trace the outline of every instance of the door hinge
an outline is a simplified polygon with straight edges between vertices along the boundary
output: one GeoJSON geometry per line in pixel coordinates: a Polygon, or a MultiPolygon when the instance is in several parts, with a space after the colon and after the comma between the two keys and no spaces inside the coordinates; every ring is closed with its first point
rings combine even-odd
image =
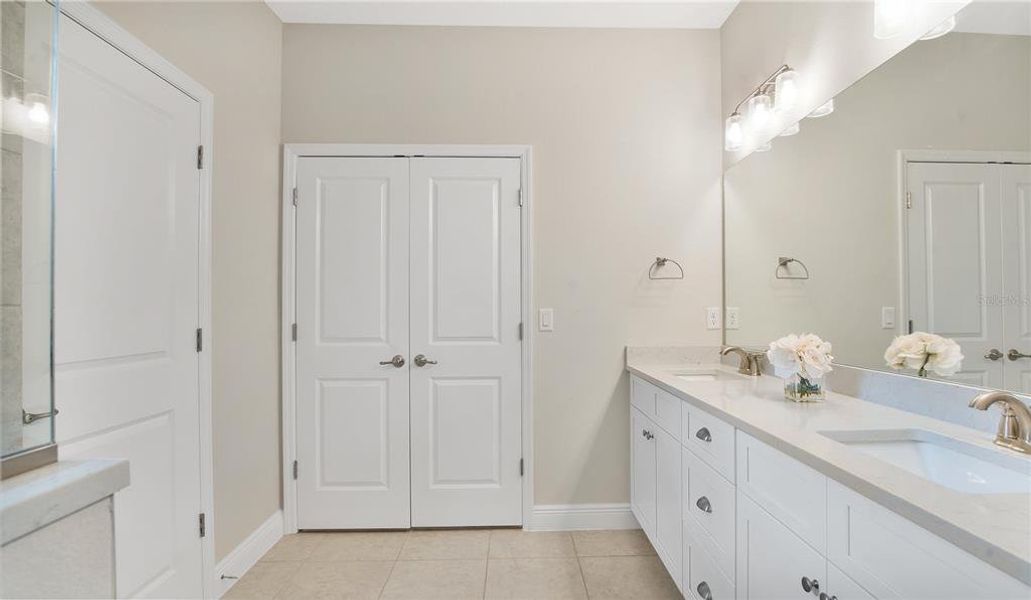
{"type": "Polygon", "coordinates": [[[294,323],[291,326],[291,340],[295,342],[297,341],[297,325],[298,324],[294,323]]]}
{"type": "Polygon", "coordinates": [[[197,328],[195,333],[196,337],[195,342],[196,352],[200,353],[203,349],[203,331],[201,328],[197,328]]]}
{"type": "Polygon", "coordinates": [[[521,188],[517,190],[518,198],[518,205],[519,207],[523,207],[523,193],[521,188]]]}
{"type": "Polygon", "coordinates": [[[523,340],[523,324],[521,321],[518,326],[518,338],[519,340],[523,340]]]}
{"type": "Polygon", "coordinates": [[[908,333],[911,334],[914,332],[914,324],[912,319],[911,318],[908,322],[908,333]]]}
{"type": "Polygon", "coordinates": [[[519,466],[519,473],[521,477],[524,475],[524,459],[520,457],[519,466]]]}
{"type": "Polygon", "coordinates": [[[197,169],[199,170],[203,169],[204,161],[204,149],[202,145],[197,146],[197,169]]]}
{"type": "Polygon", "coordinates": [[[206,536],[206,518],[205,513],[199,513],[199,536],[202,538],[206,536]]]}
{"type": "Polygon", "coordinates": [[[911,210],[912,206],[912,193],[908,191],[906,193],[906,208],[911,210]]]}
{"type": "Polygon", "coordinates": [[[292,202],[293,206],[297,207],[298,197],[298,191],[296,187],[295,186],[292,190],[292,202]]]}
{"type": "Polygon", "coordinates": [[[298,480],[298,461],[294,460],[296,461],[293,461],[292,470],[292,475],[294,480],[298,480]]]}

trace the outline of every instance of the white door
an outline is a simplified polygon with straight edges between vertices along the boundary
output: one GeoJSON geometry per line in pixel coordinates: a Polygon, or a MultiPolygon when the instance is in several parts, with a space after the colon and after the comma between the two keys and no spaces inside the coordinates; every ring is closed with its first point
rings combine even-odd
{"type": "Polygon", "coordinates": [[[195,162],[200,136],[199,103],[64,15],[60,23],[60,98],[55,221],[55,363],[56,433],[62,459],[97,457],[129,459],[132,484],[115,498],[117,589],[119,597],[199,597],[202,593],[202,550],[198,524],[201,502],[199,459],[198,355],[195,344],[198,315],[199,172],[195,162]]]}
{"type": "Polygon", "coordinates": [[[931,332],[957,340],[965,357],[962,370],[950,379],[977,386],[1002,387],[1005,360],[990,351],[1003,349],[1005,287],[1003,281],[1001,192],[998,166],[985,164],[909,163],[907,170],[907,185],[912,205],[907,214],[910,319],[914,330],[931,332]]]}
{"type": "Polygon", "coordinates": [[[300,529],[401,528],[409,527],[409,394],[408,257],[409,219],[408,162],[406,158],[300,158],[295,182],[298,190],[296,237],[297,351],[297,479],[298,525],[300,529]],[[397,367],[389,362],[398,355],[397,367]]]}
{"type": "Polygon", "coordinates": [[[997,165],[997,169],[1000,174],[1000,186],[1002,198],[1005,283],[1005,322],[1004,341],[1000,349],[1007,355],[1003,388],[1031,394],[1031,165],[997,165]]]}
{"type": "Polygon", "coordinates": [[[508,158],[420,158],[411,160],[411,366],[412,526],[521,525],[521,473],[520,208],[519,204],[520,160],[508,158]],[[416,356],[423,355],[430,363],[420,366],[416,356]]]}

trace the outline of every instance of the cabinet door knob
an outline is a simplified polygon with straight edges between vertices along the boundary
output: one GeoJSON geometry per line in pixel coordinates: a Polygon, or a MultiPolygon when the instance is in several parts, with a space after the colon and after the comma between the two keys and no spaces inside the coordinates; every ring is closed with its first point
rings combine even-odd
{"type": "Polygon", "coordinates": [[[837,596],[829,596],[825,593],[821,592],[819,596],[819,600],[837,600],[837,596]]]}
{"type": "Polygon", "coordinates": [[[803,576],[801,580],[801,584],[804,591],[808,593],[813,593],[815,594],[819,592],[819,582],[815,578],[811,580],[807,577],[803,576]]]}
{"type": "Polygon", "coordinates": [[[642,431],[642,436],[646,439],[650,440],[654,438],[654,436],[649,430],[645,429],[643,430],[642,431]]]}
{"type": "Polygon", "coordinates": [[[700,597],[704,600],[712,600],[712,596],[711,592],[710,587],[705,581],[701,581],[698,585],[696,589],[700,597]]]}
{"type": "Polygon", "coordinates": [[[704,512],[708,513],[712,513],[712,509],[711,504],[709,500],[706,496],[701,496],[696,502],[696,506],[704,512]]]}
{"type": "Polygon", "coordinates": [[[699,439],[705,442],[711,442],[712,438],[710,433],[708,429],[703,427],[697,431],[695,435],[699,439]]]}

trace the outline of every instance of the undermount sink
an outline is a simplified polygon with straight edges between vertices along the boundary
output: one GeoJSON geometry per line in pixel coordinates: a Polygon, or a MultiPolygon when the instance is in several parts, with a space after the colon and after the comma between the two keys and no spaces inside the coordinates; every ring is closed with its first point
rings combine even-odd
{"type": "Polygon", "coordinates": [[[900,430],[820,431],[822,435],[883,461],[906,470],[922,478],[962,493],[974,494],[1031,493],[1031,458],[1001,449],[985,448],[925,430],[904,429],[900,430]]]}
{"type": "Polygon", "coordinates": [[[740,381],[742,376],[715,369],[694,369],[690,370],[681,370],[673,371],[673,375],[679,379],[690,382],[719,381],[740,381]]]}

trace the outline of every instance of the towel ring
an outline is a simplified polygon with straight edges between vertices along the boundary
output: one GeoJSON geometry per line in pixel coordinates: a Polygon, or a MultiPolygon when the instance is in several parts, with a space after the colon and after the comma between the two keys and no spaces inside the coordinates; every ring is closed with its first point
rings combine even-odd
{"type": "Polygon", "coordinates": [[[777,279],[788,280],[807,280],[810,278],[810,274],[805,264],[801,261],[797,259],[789,257],[778,257],[778,264],[775,271],[775,276],[777,279]],[[791,275],[788,266],[792,262],[797,263],[804,271],[804,275],[791,275]],[[782,271],[787,274],[782,276],[782,271]]]}
{"type": "Polygon", "coordinates": [[[649,269],[648,275],[650,280],[669,280],[684,279],[684,271],[681,265],[676,261],[672,259],[664,257],[656,257],[649,269]],[[672,263],[679,271],[679,275],[663,276],[656,276],[658,270],[667,265],[667,263],[672,263]]]}

